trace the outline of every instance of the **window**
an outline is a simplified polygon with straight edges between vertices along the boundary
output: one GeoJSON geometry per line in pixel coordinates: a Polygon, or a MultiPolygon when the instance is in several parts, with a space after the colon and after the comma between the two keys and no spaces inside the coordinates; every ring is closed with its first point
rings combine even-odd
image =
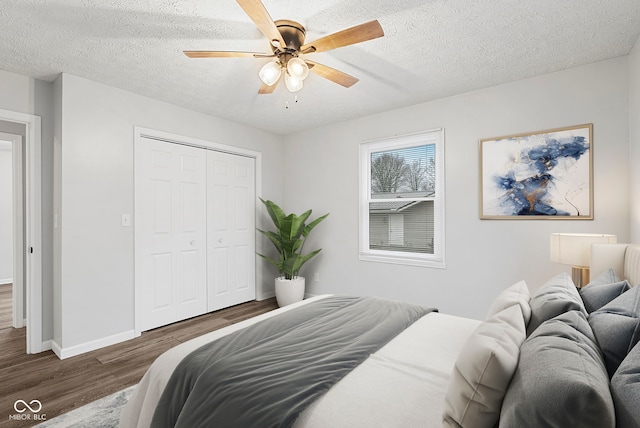
{"type": "Polygon", "coordinates": [[[362,143],[360,147],[360,260],[445,268],[444,259],[444,130],[438,129],[426,132],[371,142],[362,143]]]}

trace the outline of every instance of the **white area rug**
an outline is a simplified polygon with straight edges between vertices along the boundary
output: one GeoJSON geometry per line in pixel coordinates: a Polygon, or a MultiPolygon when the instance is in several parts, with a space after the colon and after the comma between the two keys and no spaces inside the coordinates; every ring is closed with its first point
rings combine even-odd
{"type": "Polygon", "coordinates": [[[136,385],[130,387],[98,400],[42,423],[37,425],[38,428],[113,428],[118,427],[120,415],[122,408],[128,401],[136,385]]]}

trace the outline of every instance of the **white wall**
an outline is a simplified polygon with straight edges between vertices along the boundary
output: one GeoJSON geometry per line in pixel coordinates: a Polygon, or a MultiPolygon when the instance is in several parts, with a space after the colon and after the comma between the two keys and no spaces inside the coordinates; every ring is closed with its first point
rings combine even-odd
{"type": "Polygon", "coordinates": [[[12,142],[0,141],[0,284],[11,283],[13,278],[13,207],[12,146],[12,142]]]}
{"type": "Polygon", "coordinates": [[[282,138],[241,125],[212,117],[70,75],[64,74],[54,86],[61,99],[56,139],[56,203],[59,230],[53,231],[57,241],[54,245],[60,255],[54,259],[60,264],[56,289],[55,325],[57,330],[54,334],[57,346],[72,353],[96,340],[102,345],[111,338],[116,340],[134,329],[134,236],[132,227],[121,227],[121,213],[134,213],[133,153],[134,125],[262,152],[263,170],[262,182],[265,198],[282,199],[282,138]]]}
{"type": "Polygon", "coordinates": [[[43,342],[48,343],[53,337],[53,220],[53,172],[54,164],[53,157],[54,97],[53,85],[49,82],[33,79],[32,91],[33,95],[33,114],[41,118],[41,205],[42,217],[41,221],[42,243],[42,330],[43,342]]]}
{"type": "Polygon", "coordinates": [[[61,211],[62,193],[61,182],[62,172],[60,167],[62,163],[62,148],[61,144],[62,134],[62,76],[60,75],[53,83],[53,96],[55,100],[53,108],[53,153],[52,160],[54,167],[52,182],[53,211],[52,213],[53,217],[52,249],[53,253],[52,260],[53,292],[51,302],[51,309],[54,314],[51,319],[51,323],[53,331],[52,336],[53,343],[62,344],[62,317],[58,313],[62,307],[62,233],[61,224],[59,224],[59,218],[61,211]]]}
{"type": "Polygon", "coordinates": [[[0,71],[0,109],[8,110],[22,113],[33,114],[33,93],[34,79],[21,75],[1,70],[0,71]]]}
{"type": "Polygon", "coordinates": [[[477,318],[483,317],[493,297],[501,290],[523,278],[533,290],[553,274],[571,268],[549,262],[549,235],[553,232],[593,232],[617,234],[622,243],[629,238],[628,145],[629,120],[628,109],[627,58],[619,58],[582,67],[520,81],[312,130],[287,137],[285,155],[285,194],[284,206],[288,211],[300,211],[311,207],[317,215],[328,211],[332,215],[316,229],[308,248],[323,247],[323,252],[303,268],[303,274],[311,279],[315,271],[320,273],[320,282],[307,281],[309,294],[342,293],[360,295],[375,295],[438,307],[443,312],[477,318]],[[419,268],[358,261],[358,147],[360,142],[440,127],[445,128],[446,173],[446,269],[419,268]],[[580,124],[594,123],[594,220],[479,220],[479,139],[580,124]]]}
{"type": "Polygon", "coordinates": [[[640,37],[629,56],[629,123],[630,127],[629,138],[629,152],[630,164],[634,166],[630,170],[630,198],[631,232],[630,242],[636,243],[640,243],[640,169],[636,166],[640,165],[640,37]]]}

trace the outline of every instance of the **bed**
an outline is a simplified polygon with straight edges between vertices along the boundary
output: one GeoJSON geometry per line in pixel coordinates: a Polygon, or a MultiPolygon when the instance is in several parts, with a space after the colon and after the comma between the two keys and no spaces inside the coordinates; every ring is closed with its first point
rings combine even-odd
{"type": "Polygon", "coordinates": [[[556,275],[533,291],[521,280],[497,295],[483,321],[443,314],[431,309],[380,299],[330,295],[313,297],[205,335],[171,349],[159,357],[147,371],[122,413],[120,427],[205,426],[384,427],[532,427],[547,426],[640,427],[640,354],[639,336],[640,288],[640,246],[622,244],[596,245],[592,250],[592,282],[578,291],[567,274],[556,275]],[[272,337],[286,341],[269,348],[272,337]],[[328,325],[320,325],[326,311],[328,325]],[[361,312],[350,312],[357,306],[361,312]]]}

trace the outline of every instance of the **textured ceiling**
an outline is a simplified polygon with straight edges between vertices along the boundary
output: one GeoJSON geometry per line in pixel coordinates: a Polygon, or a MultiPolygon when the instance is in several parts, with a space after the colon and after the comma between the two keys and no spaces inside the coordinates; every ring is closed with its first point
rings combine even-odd
{"type": "Polygon", "coordinates": [[[0,68],[52,82],[61,71],[275,133],[286,134],[323,125],[628,54],[640,34],[640,0],[328,0],[320,1],[262,0],[272,18],[297,20],[307,28],[307,41],[377,18],[386,32],[383,38],[303,57],[338,69],[361,79],[349,90],[311,73],[297,99],[281,84],[272,95],[257,95],[261,82],[256,74],[267,59],[242,58],[188,59],[182,50],[229,50],[270,52],[268,42],[234,0],[1,0],[0,5],[0,68]]]}

